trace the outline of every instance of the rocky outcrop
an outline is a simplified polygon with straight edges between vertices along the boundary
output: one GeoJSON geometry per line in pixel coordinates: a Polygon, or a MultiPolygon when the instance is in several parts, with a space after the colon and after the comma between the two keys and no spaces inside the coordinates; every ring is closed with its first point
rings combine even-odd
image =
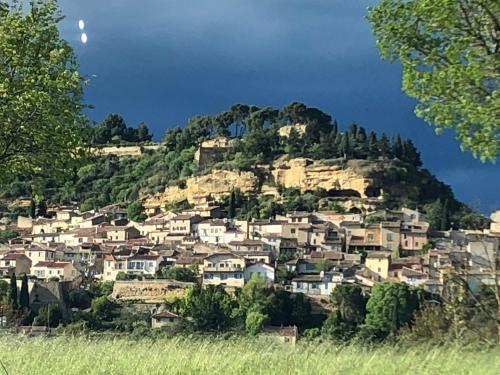
{"type": "Polygon", "coordinates": [[[219,170],[215,170],[210,173],[202,176],[191,177],[186,180],[184,187],[172,186],[166,188],[165,192],[147,198],[145,202],[148,206],[155,205],[163,206],[166,202],[177,202],[187,200],[190,202],[196,202],[197,198],[210,195],[212,198],[217,199],[230,194],[233,188],[238,189],[243,193],[258,193],[259,179],[253,172],[219,170]]]}
{"type": "Polygon", "coordinates": [[[273,164],[271,172],[276,183],[286,188],[299,188],[302,192],[318,190],[319,188],[327,190],[333,196],[349,196],[363,198],[367,198],[378,194],[373,190],[375,183],[373,179],[367,178],[352,168],[336,164],[329,165],[324,161],[313,161],[309,159],[300,158],[287,161],[278,161],[273,164]]]}
{"type": "Polygon", "coordinates": [[[314,161],[310,159],[299,158],[290,160],[277,160],[271,165],[259,166],[257,172],[241,171],[213,170],[209,174],[188,178],[182,187],[175,186],[167,187],[164,192],[146,198],[144,203],[149,206],[156,205],[161,206],[168,202],[175,202],[186,200],[195,203],[199,197],[210,195],[213,199],[217,199],[229,195],[233,188],[238,188],[243,194],[256,193],[275,196],[279,195],[277,186],[299,189],[303,192],[325,189],[330,197],[349,197],[362,199],[379,197],[383,193],[374,179],[366,177],[351,165],[347,164],[324,161],[314,161]]]}

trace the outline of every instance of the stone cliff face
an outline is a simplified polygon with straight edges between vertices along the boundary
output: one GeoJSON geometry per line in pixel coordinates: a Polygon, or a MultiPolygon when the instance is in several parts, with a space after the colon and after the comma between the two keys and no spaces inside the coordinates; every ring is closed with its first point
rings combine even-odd
{"type": "Polygon", "coordinates": [[[301,159],[283,160],[275,161],[272,165],[260,166],[258,174],[246,171],[237,171],[215,170],[203,176],[187,178],[184,189],[174,186],[166,188],[165,192],[154,196],[146,197],[145,202],[147,206],[157,205],[161,206],[168,202],[175,202],[186,200],[196,204],[197,198],[209,195],[216,199],[229,195],[233,188],[237,188],[243,193],[260,193],[270,195],[277,195],[277,190],[274,186],[281,186],[287,188],[297,188],[303,192],[316,190],[320,188],[325,189],[330,197],[373,198],[381,195],[381,190],[373,179],[365,177],[350,166],[343,166],[336,164],[330,164],[326,162],[300,158],[301,159]],[[267,175],[264,181],[257,175],[267,175]]]}
{"type": "Polygon", "coordinates": [[[148,207],[156,205],[161,206],[169,202],[179,202],[187,199],[191,203],[195,203],[198,198],[209,195],[213,198],[217,199],[230,194],[233,188],[238,188],[243,193],[258,193],[259,178],[252,172],[238,171],[215,170],[206,175],[197,177],[191,177],[186,180],[185,188],[174,186],[167,187],[163,193],[146,198],[145,203],[148,207]]]}
{"type": "Polygon", "coordinates": [[[273,164],[271,172],[276,183],[286,188],[290,188],[294,187],[299,189],[303,192],[316,190],[320,188],[328,191],[331,196],[338,196],[366,198],[376,195],[372,190],[374,188],[375,180],[364,177],[360,173],[349,167],[344,167],[340,165],[329,165],[323,161],[313,161],[309,159],[300,158],[282,162],[278,161],[273,164]]]}

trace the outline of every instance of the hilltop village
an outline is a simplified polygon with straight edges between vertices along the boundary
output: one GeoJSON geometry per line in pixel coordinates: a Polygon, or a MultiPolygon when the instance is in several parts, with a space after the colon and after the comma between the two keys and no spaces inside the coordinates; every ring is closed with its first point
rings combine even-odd
{"type": "Polygon", "coordinates": [[[450,188],[422,168],[421,157],[411,141],[382,134],[379,138],[353,123],[342,133],[330,116],[297,102],[278,110],[238,105],[216,116],[199,116],[190,120],[188,127],[169,129],[160,144],[153,144],[146,125],[128,129],[119,115],[111,115],[94,129],[90,162],[76,170],[72,180],[60,185],[51,180],[18,179],[2,194],[3,215],[0,224],[0,324],[32,332],[40,327],[61,327],[74,330],[145,332],[161,327],[173,331],[220,332],[228,330],[253,334],[265,331],[294,343],[300,333],[312,337],[322,332],[341,341],[359,335],[380,341],[414,324],[420,327],[433,321],[417,314],[441,316],[447,331],[457,332],[456,319],[447,312],[463,311],[448,296],[471,295],[462,303],[478,317],[466,319],[477,327],[489,326],[475,300],[490,301],[491,297],[482,287],[498,284],[495,260],[500,250],[500,211],[486,218],[456,200],[450,188]],[[438,301],[439,312],[423,307],[438,301]],[[35,202],[36,190],[45,198],[35,202]]]}
{"type": "MultiPolygon", "coordinates": [[[[441,293],[445,276],[457,268],[464,271],[471,282],[491,283],[491,274],[483,271],[494,253],[500,250],[500,213],[493,214],[490,231],[465,230],[431,231],[422,213],[409,209],[376,211],[365,214],[341,214],[329,211],[307,212],[292,212],[269,219],[235,220],[226,218],[220,207],[211,205],[207,196],[206,204],[179,212],[156,212],[142,222],[129,220],[125,209],[119,205],[112,205],[93,212],[80,212],[74,207],[55,207],[49,209],[50,218],[31,219],[19,216],[15,229],[22,234],[0,247],[0,275],[7,280],[14,275],[29,275],[30,304],[42,306],[47,303],[63,304],[63,293],[39,293],[44,288],[60,290],[58,284],[64,285],[66,291],[83,287],[90,279],[114,283],[113,299],[160,305],[172,290],[183,289],[193,282],[204,286],[219,285],[232,292],[243,287],[257,274],[269,285],[275,285],[292,294],[299,293],[304,295],[320,308],[329,308],[324,303],[338,285],[349,283],[355,284],[368,291],[377,283],[385,281],[403,282],[434,294],[441,293]],[[189,273],[171,271],[177,269],[189,269],[189,273]]],[[[160,322],[178,316],[167,311],[154,315],[160,322]]]]}

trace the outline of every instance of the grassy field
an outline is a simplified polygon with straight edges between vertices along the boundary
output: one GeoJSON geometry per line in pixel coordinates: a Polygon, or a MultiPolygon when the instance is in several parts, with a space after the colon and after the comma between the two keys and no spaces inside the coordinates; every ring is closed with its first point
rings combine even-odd
{"type": "Polygon", "coordinates": [[[369,349],[358,346],[339,347],[325,343],[317,344],[299,343],[294,347],[280,345],[265,339],[245,340],[197,340],[179,339],[154,341],[146,339],[135,341],[122,338],[93,339],[60,337],[54,338],[28,338],[4,335],[0,340],[0,359],[9,375],[45,375],[100,374],[113,375],[132,374],[136,375],[177,374],[266,374],[305,374],[309,375],[326,374],[472,374],[498,374],[500,367],[500,348],[479,351],[467,350],[457,347],[442,348],[421,346],[407,350],[386,346],[375,349],[369,349]]]}

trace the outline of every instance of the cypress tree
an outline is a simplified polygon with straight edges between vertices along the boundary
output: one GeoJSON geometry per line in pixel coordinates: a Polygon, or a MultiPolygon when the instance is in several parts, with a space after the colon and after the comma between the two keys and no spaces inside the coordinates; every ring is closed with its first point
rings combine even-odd
{"type": "Polygon", "coordinates": [[[363,159],[367,158],[368,154],[368,142],[366,132],[364,128],[360,126],[357,130],[356,137],[356,151],[357,155],[356,156],[363,159]]]}
{"type": "Polygon", "coordinates": [[[450,229],[449,210],[449,201],[450,200],[446,199],[442,207],[441,217],[441,221],[440,226],[442,231],[446,231],[446,230],[450,229]]]}
{"type": "Polygon", "coordinates": [[[32,199],[31,198],[30,207],[30,215],[32,219],[35,219],[36,217],[36,205],[34,200],[32,199]]]}
{"type": "Polygon", "coordinates": [[[41,200],[38,205],[38,216],[41,217],[46,217],[47,215],[47,206],[45,201],[43,200],[41,200]]]}
{"type": "Polygon", "coordinates": [[[19,300],[19,304],[22,309],[28,309],[29,307],[29,299],[28,282],[28,278],[26,274],[25,273],[22,279],[22,283],[20,291],[19,300]]]}
{"type": "Polygon", "coordinates": [[[14,272],[11,276],[10,282],[9,301],[14,310],[18,308],[18,296],[17,285],[16,276],[14,272]]]}
{"type": "Polygon", "coordinates": [[[236,215],[236,198],[234,188],[233,188],[230,196],[229,203],[228,214],[230,218],[234,218],[236,215]]]}
{"type": "Polygon", "coordinates": [[[334,120],[332,124],[332,127],[331,134],[336,135],[338,131],[338,125],[337,120],[334,120]]]}
{"type": "Polygon", "coordinates": [[[382,133],[378,143],[380,152],[382,157],[387,158],[391,158],[392,156],[390,141],[385,133],[382,133]]]}
{"type": "Polygon", "coordinates": [[[398,134],[394,137],[392,147],[392,152],[394,156],[395,157],[401,160],[403,155],[403,147],[401,139],[400,134],[398,134]]]}
{"type": "Polygon", "coordinates": [[[421,159],[420,154],[417,150],[412,141],[407,139],[403,142],[402,147],[402,160],[403,160],[415,166],[415,167],[419,167],[423,165],[421,159]]]}
{"type": "Polygon", "coordinates": [[[342,133],[337,133],[335,137],[334,144],[334,152],[333,156],[336,157],[341,157],[343,156],[341,152],[341,146],[343,135],[342,133]]]}
{"type": "Polygon", "coordinates": [[[341,157],[349,158],[349,157],[351,153],[349,139],[349,134],[347,133],[343,133],[342,136],[340,146],[340,151],[341,157]]]}
{"type": "Polygon", "coordinates": [[[373,131],[369,133],[367,142],[368,144],[368,159],[373,160],[377,159],[380,155],[380,152],[378,146],[378,142],[376,136],[376,135],[373,131]]]}

